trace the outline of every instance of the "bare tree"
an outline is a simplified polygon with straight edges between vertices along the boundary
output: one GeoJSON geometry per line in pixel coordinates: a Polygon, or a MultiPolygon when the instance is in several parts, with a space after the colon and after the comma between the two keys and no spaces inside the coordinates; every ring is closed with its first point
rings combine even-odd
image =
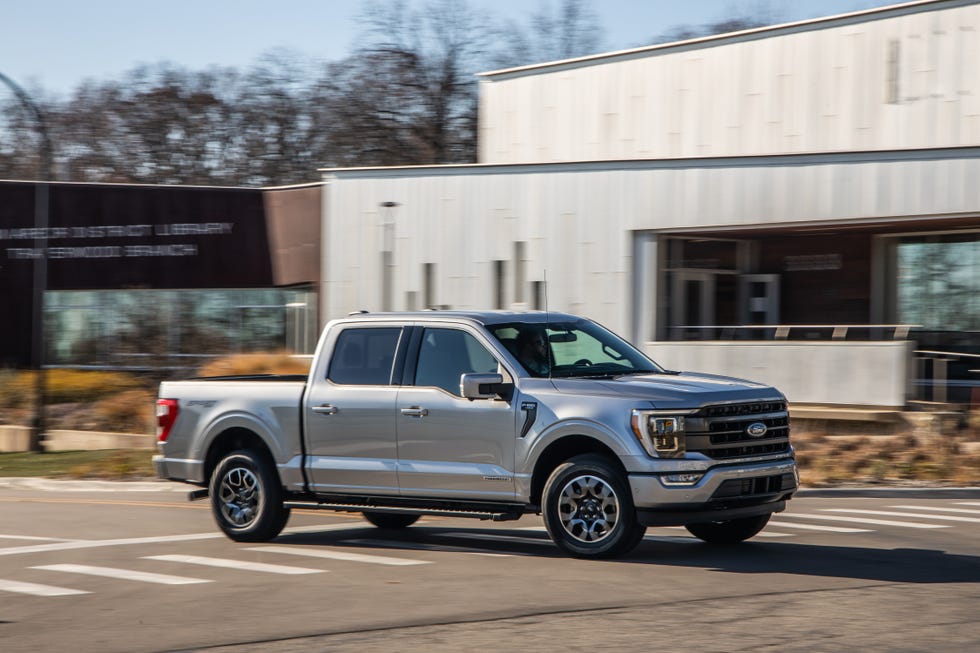
{"type": "Polygon", "coordinates": [[[184,184],[229,183],[222,154],[231,132],[231,108],[223,97],[222,86],[237,76],[232,70],[191,73],[175,67],[162,65],[134,69],[121,81],[82,85],[63,108],[54,112],[56,159],[62,178],[76,180],[184,184]]]}
{"type": "Polygon", "coordinates": [[[700,25],[679,25],[671,28],[662,34],[651,39],[650,44],[684,40],[734,32],[776,24],[781,18],[766,0],[756,0],[749,8],[743,7],[741,11],[733,11],[721,19],[700,25]]]}
{"type": "Polygon", "coordinates": [[[528,25],[522,25],[511,19],[495,30],[498,41],[504,45],[496,49],[493,62],[496,67],[509,67],[572,58],[595,53],[601,49],[602,34],[597,15],[592,5],[584,0],[559,0],[554,4],[547,1],[539,1],[538,9],[532,14],[528,25]]]}
{"type": "Polygon", "coordinates": [[[339,163],[386,164],[470,162],[475,158],[476,83],[474,76],[487,50],[483,28],[487,20],[462,0],[433,0],[417,10],[410,10],[405,2],[385,3],[372,2],[360,19],[365,29],[362,47],[348,60],[330,67],[324,83],[324,94],[331,98],[332,113],[331,137],[339,163]]]}
{"type": "MultiPolygon", "coordinates": [[[[561,0],[541,5],[528,25],[494,29],[490,17],[473,9],[466,0],[429,0],[421,6],[373,0],[362,15],[363,45],[346,60],[314,68],[311,61],[291,51],[268,52],[250,70],[216,69],[194,72],[167,63],[138,67],[118,80],[88,82],[78,87],[67,100],[43,104],[50,123],[57,176],[63,180],[175,184],[272,185],[315,180],[317,167],[336,166],[458,163],[476,160],[477,72],[495,66],[574,56],[594,51],[599,41],[595,13],[585,0],[561,0]]],[[[35,178],[37,165],[37,129],[15,104],[0,98],[0,178],[35,178]]]]}
{"type": "Polygon", "coordinates": [[[240,146],[240,160],[236,159],[241,180],[248,184],[261,185],[295,183],[314,180],[317,167],[327,164],[326,115],[321,107],[311,63],[296,53],[278,50],[266,54],[243,78],[233,102],[238,132],[236,141],[240,146]]]}

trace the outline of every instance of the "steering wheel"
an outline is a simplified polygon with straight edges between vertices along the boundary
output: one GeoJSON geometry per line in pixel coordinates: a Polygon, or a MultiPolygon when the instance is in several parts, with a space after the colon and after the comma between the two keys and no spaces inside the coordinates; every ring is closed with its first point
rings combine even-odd
{"type": "Polygon", "coordinates": [[[588,359],[583,358],[576,361],[575,361],[574,365],[579,366],[592,366],[593,363],[588,359]]]}

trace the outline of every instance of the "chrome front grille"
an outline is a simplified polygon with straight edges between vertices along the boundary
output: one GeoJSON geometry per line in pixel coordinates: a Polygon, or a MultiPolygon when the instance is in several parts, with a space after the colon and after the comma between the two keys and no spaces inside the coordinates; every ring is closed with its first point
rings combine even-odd
{"type": "Polygon", "coordinates": [[[687,451],[699,452],[715,459],[725,459],[776,455],[789,452],[789,416],[785,402],[771,401],[709,406],[703,408],[697,413],[686,418],[686,431],[687,451]],[[753,430],[761,430],[760,425],[766,426],[763,435],[753,434],[753,430]]]}

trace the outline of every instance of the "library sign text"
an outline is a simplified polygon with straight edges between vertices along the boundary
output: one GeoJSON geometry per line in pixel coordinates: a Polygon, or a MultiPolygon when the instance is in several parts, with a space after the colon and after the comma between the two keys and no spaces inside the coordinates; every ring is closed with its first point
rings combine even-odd
{"type": "Polygon", "coordinates": [[[197,256],[199,245],[191,243],[170,242],[160,243],[160,238],[170,240],[183,237],[217,236],[232,234],[233,223],[214,222],[210,223],[188,223],[67,227],[0,229],[0,241],[21,241],[25,244],[39,240],[74,241],[67,245],[59,242],[59,246],[35,247],[5,247],[6,258],[13,260],[32,260],[45,256],[49,259],[98,259],[197,256]],[[128,244],[98,244],[99,239],[129,239],[141,241],[128,244]]]}

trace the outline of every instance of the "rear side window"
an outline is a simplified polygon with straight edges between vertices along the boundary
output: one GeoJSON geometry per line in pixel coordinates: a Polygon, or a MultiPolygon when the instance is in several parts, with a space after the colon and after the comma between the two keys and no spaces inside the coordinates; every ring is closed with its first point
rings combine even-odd
{"type": "Polygon", "coordinates": [[[439,328],[427,328],[424,332],[420,349],[415,378],[415,386],[428,386],[441,388],[454,395],[460,396],[460,376],[465,373],[495,373],[498,369],[498,363],[491,353],[470,334],[459,330],[439,328]]]}
{"type": "Polygon", "coordinates": [[[391,328],[348,328],[339,333],[327,375],[328,380],[341,385],[390,385],[393,365],[402,329],[397,327],[391,328]]]}

